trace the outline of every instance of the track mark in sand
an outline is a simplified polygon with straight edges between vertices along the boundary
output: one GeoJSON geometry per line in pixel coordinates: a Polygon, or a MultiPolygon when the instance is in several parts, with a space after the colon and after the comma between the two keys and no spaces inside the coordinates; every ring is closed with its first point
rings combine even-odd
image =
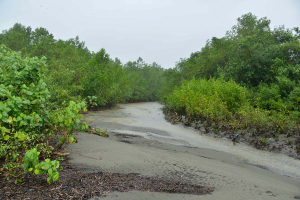
{"type": "MultiPolygon", "coordinates": [[[[235,179],[225,176],[221,174],[217,174],[210,171],[205,171],[200,168],[201,167],[195,166],[190,166],[183,163],[170,163],[167,162],[163,163],[159,163],[163,165],[160,166],[165,166],[164,168],[166,176],[172,177],[183,181],[188,181],[192,183],[204,183],[210,187],[217,189],[217,190],[221,188],[227,190],[233,190],[236,188],[243,188],[243,191],[246,192],[254,189],[256,188],[252,186],[250,187],[248,183],[244,182],[241,182],[237,183],[235,179]]],[[[275,197],[276,195],[272,193],[272,196],[275,197]]]]}
{"type": "Polygon", "coordinates": [[[117,140],[124,143],[133,144],[133,142],[126,140],[117,140]]]}
{"type": "Polygon", "coordinates": [[[96,158],[89,156],[83,155],[79,153],[73,153],[83,157],[90,159],[98,160],[102,160],[101,157],[97,158],[96,158]]]}
{"type": "Polygon", "coordinates": [[[125,134],[114,132],[112,132],[110,133],[114,133],[116,137],[127,138],[131,138],[140,137],[142,136],[129,134],[125,134]]]}
{"type": "Polygon", "coordinates": [[[138,137],[142,137],[137,135],[123,134],[119,133],[115,133],[115,136],[118,138],[117,141],[130,144],[135,144],[131,141],[130,140],[130,139],[138,137]]]}

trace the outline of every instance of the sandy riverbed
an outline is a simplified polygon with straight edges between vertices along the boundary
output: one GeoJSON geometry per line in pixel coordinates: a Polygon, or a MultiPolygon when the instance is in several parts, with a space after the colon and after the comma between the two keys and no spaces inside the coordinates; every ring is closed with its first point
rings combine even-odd
{"type": "Polygon", "coordinates": [[[87,120],[95,127],[107,128],[110,133],[110,138],[103,138],[92,134],[82,133],[78,135],[78,143],[68,146],[67,151],[71,152],[70,159],[73,164],[87,167],[87,171],[99,171],[125,173],[137,173],[148,176],[156,176],[187,180],[207,186],[216,188],[212,195],[197,196],[189,195],[156,193],[133,191],[125,193],[111,193],[104,199],[230,199],[293,199],[300,194],[300,181],[297,176],[297,170],[300,162],[287,157],[266,152],[260,155],[259,151],[242,145],[234,146],[226,141],[206,138],[193,130],[186,129],[177,125],[172,125],[164,121],[159,104],[155,103],[144,103],[140,104],[122,104],[120,109],[110,110],[87,116],[87,120]],[[264,163],[264,159],[268,159],[272,163],[277,164],[274,168],[264,163]],[[286,160],[288,166],[281,171],[281,164],[283,167],[286,160]],[[289,173],[293,178],[280,175],[289,173]],[[246,151],[235,154],[233,148],[237,151],[246,151]],[[258,154],[253,156],[248,158],[248,154],[258,154]]]}

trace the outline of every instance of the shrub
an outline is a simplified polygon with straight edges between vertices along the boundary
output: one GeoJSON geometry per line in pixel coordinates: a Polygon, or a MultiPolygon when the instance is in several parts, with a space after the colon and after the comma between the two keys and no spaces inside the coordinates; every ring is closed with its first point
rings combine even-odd
{"type": "MultiPolygon", "coordinates": [[[[250,102],[251,98],[247,89],[237,84],[233,81],[226,81],[218,79],[214,79],[206,80],[202,79],[198,80],[193,79],[193,80],[187,82],[180,87],[175,89],[168,97],[166,103],[166,108],[171,111],[179,115],[183,115],[189,121],[196,121],[200,120],[212,125],[217,128],[219,125],[224,126],[230,129],[237,130],[252,129],[254,134],[258,134],[267,132],[272,134],[281,133],[294,133],[299,126],[298,123],[300,115],[298,111],[291,111],[287,110],[287,105],[281,100],[278,88],[275,86],[260,85],[259,88],[257,101],[258,107],[254,107],[250,102]],[[266,110],[266,108],[272,108],[272,110],[266,110]]],[[[298,97],[298,91],[296,88],[290,95],[290,100],[296,102],[298,97]]]]}
{"type": "Polygon", "coordinates": [[[300,87],[295,87],[297,88],[293,88],[295,89],[290,93],[288,99],[289,97],[289,102],[291,103],[293,107],[291,109],[297,110],[300,111],[300,87]]]}
{"type": "Polygon", "coordinates": [[[44,174],[48,174],[47,181],[49,184],[54,181],[57,181],[59,178],[59,173],[57,170],[59,166],[59,162],[56,160],[51,161],[50,159],[45,159],[45,161],[43,162],[39,162],[39,158],[40,152],[38,152],[36,148],[30,149],[32,150],[27,151],[23,159],[24,163],[22,166],[24,170],[30,172],[34,172],[35,175],[44,174]]]}
{"type": "Polygon", "coordinates": [[[180,87],[174,90],[174,92],[168,96],[166,106],[174,110],[180,114],[191,116],[201,119],[202,118],[207,118],[213,120],[222,120],[231,118],[231,115],[235,113],[240,107],[246,104],[249,104],[247,99],[248,97],[248,91],[244,88],[238,85],[233,81],[226,81],[219,79],[213,79],[207,80],[203,79],[197,80],[193,79],[180,87]]]}
{"type": "Polygon", "coordinates": [[[5,46],[1,46],[0,49],[0,142],[0,172],[6,173],[9,176],[18,177],[23,174],[22,168],[25,172],[34,170],[34,174],[44,173],[48,174],[47,183],[58,180],[59,176],[57,169],[59,165],[58,161],[48,159],[54,149],[45,141],[54,136],[53,131],[60,132],[64,131],[65,133],[60,141],[72,143],[76,140],[73,137],[73,132],[80,129],[84,130],[88,128],[87,123],[81,123],[79,119],[82,116],[78,113],[86,108],[84,102],[76,104],[72,100],[65,109],[51,110],[46,106],[46,102],[49,97],[49,92],[46,85],[43,81],[42,70],[46,63],[46,58],[22,58],[20,53],[7,50],[5,46]],[[39,158],[45,158],[45,161],[39,163],[39,158]]]}
{"type": "Polygon", "coordinates": [[[22,59],[20,53],[7,51],[5,47],[1,45],[0,50],[0,116],[1,121],[0,124],[1,133],[0,138],[0,160],[5,161],[5,163],[0,170],[6,170],[10,168],[12,172],[16,173],[15,169],[19,168],[20,157],[24,151],[29,149],[43,140],[48,133],[46,128],[49,124],[49,119],[48,112],[46,108],[46,101],[49,96],[49,93],[42,79],[41,69],[45,66],[46,58],[30,58],[22,59]]]}
{"type": "Polygon", "coordinates": [[[257,105],[261,108],[268,110],[272,110],[270,109],[277,110],[282,110],[284,109],[284,105],[282,101],[279,88],[277,85],[273,85],[269,86],[264,84],[262,84],[258,86],[258,90],[256,94],[257,96],[257,105]]]}

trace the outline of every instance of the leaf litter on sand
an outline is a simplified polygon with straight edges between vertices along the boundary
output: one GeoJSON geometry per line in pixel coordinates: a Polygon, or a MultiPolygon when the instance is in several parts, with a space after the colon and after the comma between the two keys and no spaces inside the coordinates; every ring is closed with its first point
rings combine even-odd
{"type": "Polygon", "coordinates": [[[103,172],[86,173],[80,170],[83,169],[76,166],[73,166],[67,162],[62,162],[63,169],[60,173],[60,180],[50,185],[46,181],[44,176],[33,176],[29,174],[25,175],[22,183],[15,184],[13,180],[7,181],[4,176],[0,177],[0,200],[9,199],[26,199],[24,198],[33,199],[88,199],[97,196],[101,196],[114,191],[125,192],[133,190],[157,192],[172,193],[191,194],[196,195],[209,194],[213,192],[213,188],[187,182],[159,177],[148,177],[133,173],[127,174],[103,172]]]}

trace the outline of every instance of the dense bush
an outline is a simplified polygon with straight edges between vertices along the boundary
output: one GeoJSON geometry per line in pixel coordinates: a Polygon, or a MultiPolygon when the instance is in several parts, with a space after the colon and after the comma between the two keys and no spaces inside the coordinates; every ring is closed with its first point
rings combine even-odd
{"type": "Polygon", "coordinates": [[[37,174],[48,174],[48,182],[56,181],[59,177],[58,170],[59,162],[48,160],[54,150],[66,142],[75,143],[74,132],[87,129],[87,124],[80,122],[81,115],[80,111],[85,109],[85,100],[90,110],[99,107],[110,107],[122,102],[150,101],[157,100],[157,94],[160,88],[160,77],[163,70],[160,66],[154,63],[150,66],[140,59],[136,62],[129,62],[124,66],[118,58],[112,60],[103,48],[95,53],[88,50],[78,37],[64,41],[54,39],[53,35],[44,28],[38,28],[34,30],[17,23],[10,30],[4,30],[0,36],[0,44],[6,44],[6,47],[1,46],[0,53],[0,154],[0,173],[5,173],[9,176],[20,177],[23,172],[31,172],[37,174]],[[50,146],[49,141],[58,134],[62,135],[56,147],[50,146]]]}
{"type": "Polygon", "coordinates": [[[88,50],[84,42],[80,41],[78,37],[64,41],[54,39],[53,35],[44,28],[38,28],[34,30],[17,23],[10,30],[4,30],[0,36],[0,44],[6,44],[0,48],[0,172],[15,176],[22,174],[24,170],[37,174],[43,173],[48,174],[48,183],[58,179],[58,162],[49,160],[53,147],[47,142],[59,132],[61,135],[58,146],[66,142],[71,143],[75,142],[73,135],[75,131],[88,128],[86,124],[80,122],[80,111],[85,109],[85,100],[90,110],[99,107],[110,107],[122,102],[153,101],[159,99],[165,102],[168,109],[179,116],[185,116],[184,120],[189,123],[193,121],[199,121],[217,128],[251,130],[255,135],[264,132],[274,134],[283,133],[294,134],[299,133],[300,103],[300,28],[287,29],[283,26],[278,27],[271,30],[270,21],[266,18],[259,19],[252,14],[248,13],[239,18],[237,24],[221,38],[212,37],[200,51],[192,53],[189,58],[181,59],[174,69],[163,70],[157,63],[149,64],[145,63],[142,59],[124,64],[117,58],[112,60],[103,48],[95,53],[88,50]]]}
{"type": "Polygon", "coordinates": [[[87,98],[89,96],[96,96],[96,101],[98,106],[111,106],[115,105],[120,102],[125,102],[126,88],[130,86],[126,79],[124,71],[121,64],[118,60],[112,60],[103,48],[100,51],[92,55],[91,59],[85,64],[85,71],[82,73],[83,75],[82,85],[83,89],[83,97],[87,98]]]}
{"type": "Polygon", "coordinates": [[[257,105],[261,108],[269,110],[273,109],[276,110],[282,110],[282,101],[279,89],[280,88],[276,85],[272,85],[270,86],[262,84],[260,86],[259,84],[258,90],[256,94],[257,98],[257,105]]]}
{"type": "Polygon", "coordinates": [[[42,71],[45,67],[46,62],[46,58],[22,58],[20,53],[7,50],[3,44],[0,48],[0,120],[0,171],[14,177],[22,176],[22,163],[25,162],[23,166],[25,171],[31,171],[36,168],[35,174],[39,174],[39,170],[45,170],[49,164],[49,171],[40,171],[49,175],[47,181],[50,183],[58,179],[59,176],[56,170],[58,166],[58,162],[49,160],[53,149],[47,141],[56,135],[54,133],[65,131],[63,138],[69,142],[73,142],[74,138],[72,136],[73,132],[79,128],[86,129],[87,125],[80,122],[80,116],[78,112],[84,108],[85,103],[77,104],[71,101],[70,106],[61,111],[59,110],[50,110],[47,104],[50,94],[44,81],[42,71]],[[39,159],[46,159],[45,162],[39,162],[39,159]]]}
{"type": "Polygon", "coordinates": [[[0,44],[4,44],[13,50],[21,51],[23,57],[26,56],[31,57],[36,56],[40,58],[44,56],[47,58],[47,64],[44,68],[44,72],[45,76],[44,80],[47,85],[51,95],[47,102],[54,108],[62,106],[68,106],[68,101],[80,102],[83,100],[89,101],[91,97],[97,97],[93,99],[97,105],[94,105],[94,110],[97,107],[110,107],[122,102],[154,101],[158,99],[158,93],[161,87],[161,75],[163,70],[157,63],[149,64],[145,63],[141,58],[135,61],[122,64],[118,58],[112,59],[106,51],[102,49],[95,53],[88,50],[84,42],[80,41],[78,37],[64,41],[65,40],[55,40],[53,35],[44,28],[38,28],[33,30],[18,23],[8,30],[4,30],[0,36],[0,44]]]}
{"type": "Polygon", "coordinates": [[[226,82],[226,81],[219,79],[213,79],[207,80],[203,79],[197,80],[194,79],[184,84],[180,87],[175,89],[173,93],[168,96],[166,105],[171,109],[175,109],[179,114],[189,116],[198,119],[203,119],[216,120],[214,121],[229,119],[242,107],[249,104],[248,99],[248,91],[244,88],[240,86],[233,81],[226,82]]]}
{"type": "Polygon", "coordinates": [[[41,79],[42,75],[40,71],[45,66],[45,59],[29,58],[23,59],[19,53],[7,51],[5,47],[1,45],[0,50],[0,100],[0,108],[1,130],[0,141],[1,145],[0,150],[0,159],[7,161],[3,168],[11,168],[18,167],[18,162],[20,158],[20,154],[34,146],[44,139],[47,134],[46,128],[49,124],[49,116],[45,105],[49,95],[46,85],[41,79]]]}
{"type": "Polygon", "coordinates": [[[173,91],[167,98],[166,105],[167,110],[178,115],[180,120],[184,116],[185,118],[184,123],[198,122],[199,121],[206,124],[213,125],[215,129],[226,127],[226,129],[241,130],[248,130],[252,129],[254,134],[259,134],[265,132],[275,135],[281,133],[287,133],[291,134],[299,132],[299,111],[287,111],[282,102],[277,88],[260,87],[260,96],[256,103],[260,106],[256,108],[251,104],[252,98],[249,91],[244,87],[240,86],[233,81],[226,81],[219,79],[209,79],[211,80],[201,79],[198,80],[192,79],[173,91]],[[262,109],[264,106],[273,108],[273,110],[262,109]],[[275,96],[278,100],[275,101],[275,96]]]}
{"type": "Polygon", "coordinates": [[[162,88],[160,99],[165,102],[168,109],[193,120],[205,120],[209,123],[217,123],[221,126],[225,125],[235,129],[252,129],[256,132],[274,133],[288,133],[294,135],[299,132],[299,122],[300,112],[299,108],[300,96],[299,84],[300,80],[300,33],[299,28],[287,29],[282,25],[271,30],[270,21],[266,17],[258,19],[255,15],[248,13],[239,18],[236,25],[221,38],[212,37],[200,51],[192,53],[189,58],[181,59],[174,69],[166,70],[163,74],[165,84],[162,88]]]}
{"type": "Polygon", "coordinates": [[[296,87],[289,95],[289,101],[290,101],[292,105],[292,109],[300,111],[300,87],[296,87]]]}
{"type": "Polygon", "coordinates": [[[221,38],[212,37],[200,51],[192,53],[189,58],[182,59],[178,62],[176,67],[177,73],[170,73],[166,74],[167,78],[178,77],[178,73],[180,77],[186,80],[190,80],[193,78],[216,78],[221,77],[226,80],[233,80],[239,84],[246,86],[250,89],[256,90],[255,88],[262,84],[267,85],[274,89],[272,85],[277,85],[282,99],[287,98],[292,90],[299,84],[300,76],[300,33],[299,28],[287,29],[283,26],[280,26],[271,30],[270,25],[271,21],[264,17],[259,19],[255,15],[248,13],[239,18],[236,25],[221,38]]]}
{"type": "Polygon", "coordinates": [[[138,60],[133,62],[129,62],[124,65],[124,69],[128,79],[129,83],[128,92],[126,98],[126,102],[149,101],[153,101],[158,100],[158,94],[161,89],[162,85],[162,76],[163,70],[157,63],[149,64],[145,63],[140,57],[138,60]]]}

